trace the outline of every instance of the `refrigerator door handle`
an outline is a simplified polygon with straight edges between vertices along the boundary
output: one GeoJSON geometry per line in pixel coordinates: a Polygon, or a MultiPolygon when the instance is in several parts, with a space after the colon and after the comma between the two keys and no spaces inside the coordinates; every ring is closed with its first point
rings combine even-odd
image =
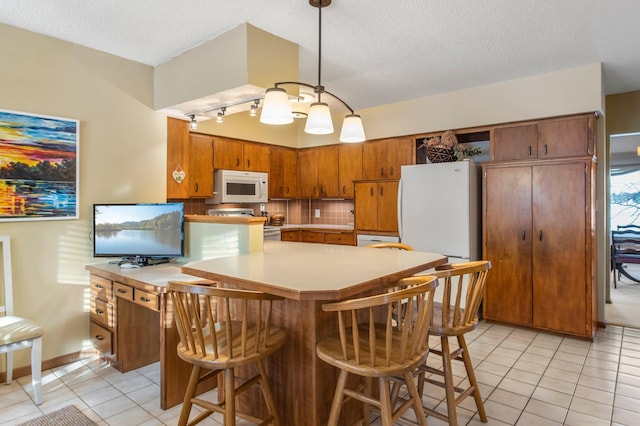
{"type": "Polygon", "coordinates": [[[403,239],[402,215],[402,209],[403,187],[403,180],[401,179],[399,180],[398,195],[397,213],[398,221],[398,228],[400,240],[402,243],[403,239]]]}

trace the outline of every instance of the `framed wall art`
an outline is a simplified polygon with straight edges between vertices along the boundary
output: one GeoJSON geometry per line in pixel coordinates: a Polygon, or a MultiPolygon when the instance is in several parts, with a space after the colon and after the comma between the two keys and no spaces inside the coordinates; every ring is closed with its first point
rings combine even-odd
{"type": "Polygon", "coordinates": [[[4,110],[0,110],[0,221],[77,219],[79,215],[78,206],[79,182],[79,124],[78,120],[4,110]]]}

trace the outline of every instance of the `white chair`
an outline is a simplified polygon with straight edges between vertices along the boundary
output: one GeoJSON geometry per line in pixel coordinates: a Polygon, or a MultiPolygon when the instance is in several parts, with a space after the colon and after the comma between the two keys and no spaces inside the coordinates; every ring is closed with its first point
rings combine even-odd
{"type": "Polygon", "coordinates": [[[43,329],[35,323],[29,320],[13,316],[13,296],[10,240],[9,236],[0,236],[0,241],[2,245],[3,257],[2,268],[4,272],[4,298],[0,302],[4,301],[4,306],[0,305],[0,354],[6,353],[6,384],[11,384],[13,373],[13,352],[17,350],[31,347],[31,360],[32,380],[35,404],[40,405],[42,401],[41,368],[42,362],[42,341],[43,329]]]}

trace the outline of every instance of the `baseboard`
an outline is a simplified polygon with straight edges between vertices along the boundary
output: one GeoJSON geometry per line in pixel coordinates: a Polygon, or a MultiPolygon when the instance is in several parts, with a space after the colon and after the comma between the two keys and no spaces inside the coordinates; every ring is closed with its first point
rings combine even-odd
{"type": "MultiPolygon", "coordinates": [[[[88,349],[46,360],[42,361],[42,371],[44,371],[64,365],[80,360],[98,355],[98,351],[94,348],[88,349]]],[[[14,368],[13,373],[13,379],[15,379],[26,376],[31,375],[31,366],[29,365],[22,367],[14,368]]],[[[6,372],[0,372],[0,383],[6,382],[6,372]]]]}

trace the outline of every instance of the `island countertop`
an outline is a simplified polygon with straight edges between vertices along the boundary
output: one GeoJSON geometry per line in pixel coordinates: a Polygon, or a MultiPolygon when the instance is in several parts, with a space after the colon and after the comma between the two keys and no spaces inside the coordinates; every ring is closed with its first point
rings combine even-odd
{"type": "Polygon", "coordinates": [[[182,272],[191,275],[240,287],[244,289],[261,291],[295,300],[338,300],[386,285],[399,279],[431,268],[446,262],[447,258],[439,254],[422,252],[380,249],[324,244],[265,241],[264,251],[206,260],[192,261],[182,266],[182,272]]]}

